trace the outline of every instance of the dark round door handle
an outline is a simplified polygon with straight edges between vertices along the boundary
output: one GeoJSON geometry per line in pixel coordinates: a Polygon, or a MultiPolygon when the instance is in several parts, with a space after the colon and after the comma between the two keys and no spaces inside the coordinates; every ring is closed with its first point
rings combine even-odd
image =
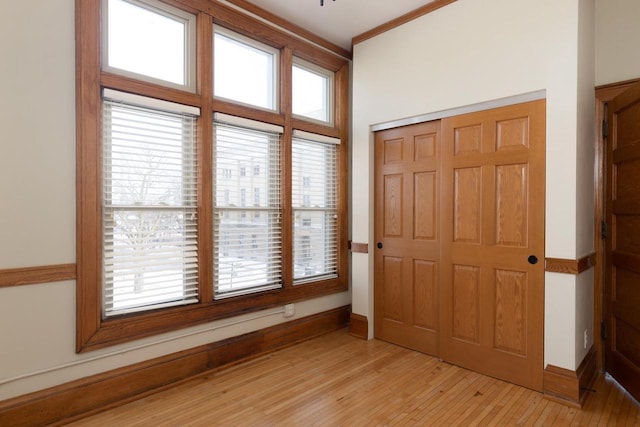
{"type": "Polygon", "coordinates": [[[528,262],[533,265],[537,264],[538,260],[538,258],[534,255],[530,255],[528,258],[528,262]]]}
{"type": "Polygon", "coordinates": [[[380,249],[383,247],[383,244],[380,242],[377,243],[377,248],[380,249]]]}

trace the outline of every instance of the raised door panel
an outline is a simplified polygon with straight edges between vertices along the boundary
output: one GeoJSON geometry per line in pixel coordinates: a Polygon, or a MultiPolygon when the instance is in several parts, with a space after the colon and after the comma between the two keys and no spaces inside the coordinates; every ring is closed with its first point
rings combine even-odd
{"type": "Polygon", "coordinates": [[[414,138],[414,161],[418,162],[426,160],[435,159],[436,155],[437,134],[435,133],[416,135],[414,138]]]}
{"type": "Polygon", "coordinates": [[[383,163],[386,165],[397,163],[401,163],[403,160],[404,144],[404,140],[401,138],[397,138],[399,139],[385,140],[383,146],[383,163]]]}
{"type": "Polygon", "coordinates": [[[403,215],[404,203],[403,174],[396,174],[384,176],[384,211],[383,216],[384,220],[384,237],[400,237],[403,233],[403,215]]]}
{"type": "Polygon", "coordinates": [[[436,285],[437,281],[436,272],[436,263],[431,261],[413,259],[413,268],[414,297],[413,301],[414,323],[415,326],[431,330],[437,330],[437,298],[436,285]]]}
{"type": "Polygon", "coordinates": [[[480,343],[480,268],[474,266],[458,265],[453,265],[452,299],[450,303],[452,307],[453,314],[452,323],[452,336],[458,339],[474,343],[480,343]]]}
{"type": "Polygon", "coordinates": [[[527,247],[528,213],[528,166],[524,164],[496,165],[496,188],[495,193],[496,207],[495,240],[497,245],[527,247]]]}
{"type": "Polygon", "coordinates": [[[640,126],[637,125],[640,123],[640,102],[631,102],[622,109],[616,111],[615,127],[616,131],[616,137],[614,141],[614,148],[619,149],[631,145],[635,145],[640,139],[640,126]]]}
{"type": "Polygon", "coordinates": [[[454,136],[454,155],[457,156],[469,154],[475,154],[480,153],[481,149],[482,133],[482,125],[479,124],[456,128],[454,136]]]}
{"type": "Polygon", "coordinates": [[[526,346],[527,342],[527,320],[526,316],[527,302],[527,272],[500,270],[495,270],[494,333],[494,348],[500,350],[522,356],[526,356],[527,352],[526,346]]]}
{"type": "Polygon", "coordinates": [[[454,227],[454,241],[458,243],[480,243],[481,233],[482,209],[481,211],[482,194],[481,167],[457,169],[454,172],[453,199],[454,207],[453,211],[454,227]]]}
{"type": "Polygon", "coordinates": [[[384,319],[391,320],[398,322],[404,322],[404,317],[403,290],[402,285],[405,281],[403,272],[404,268],[403,264],[404,260],[402,258],[387,256],[383,258],[383,266],[384,286],[383,290],[384,310],[384,319]]]}
{"type": "Polygon", "coordinates": [[[436,183],[436,172],[423,172],[414,174],[414,199],[413,203],[414,217],[414,223],[413,227],[414,233],[414,239],[433,240],[436,238],[436,214],[438,205],[436,196],[437,192],[436,183]]]}
{"type": "Polygon", "coordinates": [[[496,151],[517,149],[518,148],[528,148],[529,138],[528,132],[529,128],[529,122],[528,117],[523,117],[507,120],[497,121],[496,126],[496,151]]]}

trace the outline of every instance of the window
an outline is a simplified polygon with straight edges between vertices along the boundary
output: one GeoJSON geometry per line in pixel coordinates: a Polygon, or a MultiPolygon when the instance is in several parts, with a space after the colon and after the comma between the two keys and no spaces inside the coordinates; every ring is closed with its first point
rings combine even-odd
{"type": "Polygon", "coordinates": [[[280,178],[280,136],[282,128],[261,123],[242,121],[243,126],[234,125],[235,118],[217,114],[214,129],[215,153],[215,170],[231,167],[242,159],[250,157],[265,171],[263,179],[253,182],[260,187],[254,187],[254,206],[250,208],[245,207],[246,189],[240,188],[240,207],[233,206],[233,203],[224,204],[219,202],[218,194],[226,190],[237,193],[237,189],[223,187],[227,184],[220,183],[214,190],[217,202],[214,209],[219,212],[230,211],[240,212],[243,219],[249,210],[262,215],[263,221],[257,221],[255,216],[251,223],[241,224],[223,220],[214,223],[214,294],[216,298],[226,297],[278,288],[282,286],[281,263],[282,255],[281,251],[280,178]],[[219,238],[225,235],[242,235],[249,230],[252,234],[251,242],[245,242],[243,238],[231,242],[228,247],[223,247],[224,241],[219,238]],[[267,195],[262,204],[260,198],[260,191],[267,195]],[[253,128],[245,127],[249,123],[253,128]]]}
{"type": "Polygon", "coordinates": [[[292,68],[292,90],[293,114],[323,122],[332,122],[333,106],[332,100],[333,98],[333,73],[330,72],[300,59],[296,59],[292,68]]]}
{"type": "Polygon", "coordinates": [[[106,70],[170,86],[182,87],[192,91],[195,89],[195,16],[159,2],[150,2],[142,0],[109,0],[102,2],[107,10],[103,14],[105,21],[103,25],[106,30],[103,35],[103,61],[106,70]]]}
{"type": "Polygon", "coordinates": [[[347,106],[334,104],[334,87],[339,89],[335,101],[347,100],[349,61],[272,27],[238,9],[227,9],[217,3],[152,0],[84,0],[76,2],[77,78],[76,92],[77,154],[77,352],[88,351],[294,301],[306,300],[348,289],[347,229],[346,181],[347,106]],[[290,73],[279,73],[279,67],[301,71],[293,85],[290,73]],[[317,114],[303,105],[304,98],[314,99],[312,109],[325,111],[317,114]],[[196,49],[196,34],[212,36],[196,49]],[[314,83],[303,89],[306,72],[314,83]]]}
{"type": "MultiPolygon", "coordinates": [[[[195,117],[189,114],[169,112],[153,108],[147,108],[121,101],[131,97],[117,92],[105,90],[103,105],[103,160],[104,184],[102,193],[103,217],[103,317],[154,308],[197,302],[198,291],[196,185],[194,171],[196,167],[195,150],[195,117]]],[[[139,98],[138,102],[156,104],[155,100],[139,98]]]]}
{"type": "Polygon", "coordinates": [[[338,216],[338,154],[339,140],[294,130],[294,137],[292,145],[292,172],[294,185],[292,191],[293,214],[295,219],[293,235],[294,249],[294,283],[303,283],[309,280],[315,280],[319,277],[333,277],[337,274],[338,216]],[[299,178],[305,173],[315,185],[304,186],[305,180],[299,178]],[[303,185],[298,184],[302,181],[303,185]]]}
{"type": "Polygon", "coordinates": [[[277,109],[277,77],[278,51],[266,45],[222,28],[217,28],[214,37],[214,79],[215,96],[271,110],[277,109]]]}

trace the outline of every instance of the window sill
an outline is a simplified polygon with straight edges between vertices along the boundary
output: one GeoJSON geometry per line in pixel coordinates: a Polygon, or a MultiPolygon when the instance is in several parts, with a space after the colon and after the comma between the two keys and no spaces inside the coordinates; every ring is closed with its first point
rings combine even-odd
{"type": "Polygon", "coordinates": [[[348,290],[348,286],[346,280],[342,278],[328,280],[287,287],[258,294],[240,296],[174,308],[157,310],[142,314],[138,313],[98,321],[99,326],[93,335],[84,342],[78,342],[77,353],[84,353],[127,342],[200,324],[266,309],[271,307],[323,296],[348,290]]]}

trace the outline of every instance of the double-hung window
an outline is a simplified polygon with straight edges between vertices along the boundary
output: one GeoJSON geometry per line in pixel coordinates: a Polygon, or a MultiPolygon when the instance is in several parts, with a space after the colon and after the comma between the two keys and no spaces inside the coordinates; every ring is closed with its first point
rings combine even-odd
{"type": "Polygon", "coordinates": [[[102,193],[103,243],[102,251],[103,317],[157,308],[198,302],[197,196],[195,138],[195,123],[199,109],[104,89],[102,106],[103,140],[103,189],[102,193]]]}
{"type": "Polygon", "coordinates": [[[299,284],[323,278],[337,278],[338,266],[338,199],[339,189],[338,173],[339,139],[327,137],[294,129],[292,145],[292,184],[293,228],[294,284],[299,284]]]}
{"type": "Polygon", "coordinates": [[[282,127],[216,113],[214,125],[214,260],[214,298],[221,298],[274,289],[282,287],[282,227],[281,204],[281,160],[280,151],[282,127]],[[234,181],[223,181],[221,171],[226,169],[237,170],[248,159],[265,173],[259,175],[253,175],[234,181]],[[261,192],[267,196],[262,199],[254,196],[254,203],[248,206],[245,199],[247,191],[253,191],[255,195],[261,192]],[[254,221],[241,221],[248,216],[252,216],[254,221]],[[223,196],[227,192],[232,195],[229,200],[223,196]],[[252,235],[252,240],[244,239],[245,235],[252,235]]]}
{"type": "Polygon", "coordinates": [[[76,2],[78,211],[77,351],[87,351],[231,316],[347,290],[347,246],[346,165],[348,61],[240,11],[217,2],[162,0],[84,0],[76,2]]]}

